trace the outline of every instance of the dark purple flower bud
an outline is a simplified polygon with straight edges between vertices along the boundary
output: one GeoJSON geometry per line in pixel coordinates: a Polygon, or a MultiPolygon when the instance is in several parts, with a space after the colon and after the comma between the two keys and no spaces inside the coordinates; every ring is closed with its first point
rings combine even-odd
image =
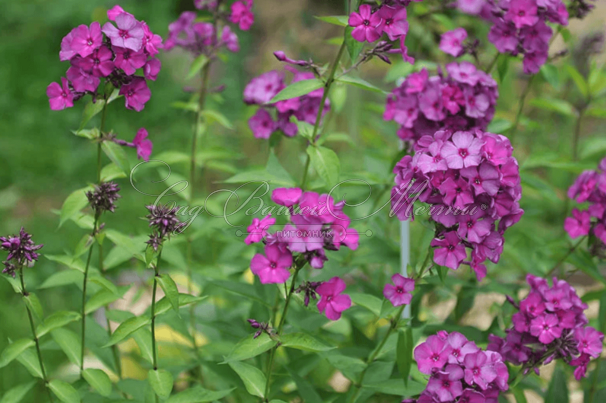
{"type": "Polygon", "coordinates": [[[258,338],[263,332],[263,330],[259,330],[254,334],[253,339],[254,339],[258,338]]]}
{"type": "Polygon", "coordinates": [[[511,296],[507,295],[506,298],[507,302],[508,302],[517,309],[519,310],[519,306],[511,296]]]}
{"type": "Polygon", "coordinates": [[[115,201],[122,196],[119,195],[120,188],[115,182],[106,182],[96,186],[95,187],[94,191],[87,192],[86,195],[92,208],[98,215],[105,211],[109,211],[113,213],[115,210],[115,201]]]}
{"type": "Polygon", "coordinates": [[[5,266],[4,271],[3,269],[2,273],[5,274],[12,276],[14,279],[15,277],[16,269],[17,269],[15,265],[10,262],[6,261],[2,262],[5,266]]]}
{"type": "Polygon", "coordinates": [[[253,328],[260,328],[261,326],[256,320],[252,319],[247,319],[247,320],[253,328]]]}
{"type": "Polygon", "coordinates": [[[145,243],[151,246],[156,252],[164,239],[155,232],[149,235],[150,239],[145,243]]]}
{"type": "Polygon", "coordinates": [[[312,65],[312,61],[296,60],[288,58],[283,51],[277,51],[273,53],[275,54],[274,55],[279,61],[284,62],[288,64],[295,65],[295,66],[308,67],[312,65]]]}
{"type": "Polygon", "coordinates": [[[185,224],[180,222],[176,216],[176,214],[179,209],[178,207],[170,207],[166,205],[150,205],[145,207],[151,212],[146,217],[149,221],[149,226],[154,228],[162,238],[172,234],[179,233],[185,224]]]}

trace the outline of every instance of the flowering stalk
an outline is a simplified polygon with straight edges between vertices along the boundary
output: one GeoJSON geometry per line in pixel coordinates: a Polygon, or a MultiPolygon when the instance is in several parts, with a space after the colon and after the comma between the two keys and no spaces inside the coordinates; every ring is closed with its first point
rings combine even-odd
{"type": "MultiPolygon", "coordinates": [[[[335,73],[340,61],[346,47],[345,40],[340,48],[334,61],[324,86],[324,92],[319,107],[311,138],[311,144],[315,144],[318,139],[316,138],[325,105],[325,102],[328,97],[330,89],[335,80],[335,73]]],[[[304,191],[307,182],[308,172],[311,161],[311,157],[308,153],[307,155],[301,187],[304,191]]]]}
{"type": "MultiPolygon", "coordinates": [[[[32,314],[28,305],[25,304],[32,333],[33,337],[36,347],[37,355],[42,375],[42,378],[45,384],[45,388],[47,391],[49,397],[49,401],[52,403],[53,399],[51,392],[48,386],[49,382],[46,373],[40,348],[39,340],[37,336],[32,314]]],[[[23,298],[27,298],[28,294],[26,290],[22,266],[18,270],[21,283],[22,294],[23,298]]]]}
{"type": "MultiPolygon", "coordinates": [[[[81,347],[80,374],[82,378],[84,367],[85,344],[86,324],[86,304],[87,282],[90,264],[93,250],[93,246],[91,245],[88,255],[86,264],[85,266],[83,284],[82,298],[81,321],[81,347]]],[[[93,227],[91,234],[91,240],[93,243],[98,230],[98,225],[100,213],[96,211],[93,227]]],[[[100,256],[100,261],[102,258],[100,256]]]]}
{"type": "MultiPolygon", "coordinates": [[[[295,291],[295,286],[299,271],[303,268],[306,262],[296,261],[294,264],[294,269],[295,271],[290,288],[286,294],[286,298],[284,306],[279,323],[276,334],[278,337],[281,332],[284,325],[286,316],[290,303],[292,296],[295,291]]],[[[270,388],[271,378],[275,356],[276,351],[279,346],[278,343],[270,352],[268,362],[266,379],[265,392],[264,394],[265,398],[264,402],[270,402],[268,397],[270,388]]]]}
{"type": "MultiPolygon", "coordinates": [[[[156,300],[157,286],[159,275],[159,267],[161,259],[162,251],[162,246],[160,246],[156,263],[154,267],[154,277],[152,294],[151,317],[152,348],[152,353],[153,361],[152,363],[154,372],[158,370],[157,355],[157,351],[155,329],[155,318],[156,300]]],[[[155,398],[155,402],[158,403],[158,397],[156,393],[154,393],[155,398]]]]}
{"type": "Polygon", "coordinates": [[[528,79],[526,87],[520,99],[517,113],[514,122],[512,126],[512,130],[509,136],[511,142],[513,142],[522,114],[526,99],[530,92],[531,88],[535,75],[533,75],[528,79]]]}

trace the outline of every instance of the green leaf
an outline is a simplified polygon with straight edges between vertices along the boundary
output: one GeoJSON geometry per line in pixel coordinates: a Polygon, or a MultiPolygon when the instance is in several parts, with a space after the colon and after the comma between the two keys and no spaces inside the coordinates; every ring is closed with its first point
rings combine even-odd
{"type": "MultiPolygon", "coordinates": [[[[179,306],[185,306],[191,304],[197,303],[206,299],[208,297],[206,296],[197,297],[192,295],[186,294],[179,294],[179,306]]],[[[164,297],[157,303],[156,310],[156,317],[165,313],[169,311],[172,307],[170,303],[166,297],[164,297]]]]}
{"type": "Polygon", "coordinates": [[[572,79],[579,90],[583,97],[587,99],[589,92],[589,87],[585,79],[577,69],[568,63],[565,67],[569,75],[572,79]]]}
{"type": "Polygon", "coordinates": [[[255,339],[252,335],[247,336],[236,345],[224,362],[242,361],[259,355],[269,350],[275,346],[277,342],[269,337],[266,333],[263,333],[255,339]]]}
{"type": "Polygon", "coordinates": [[[130,237],[119,232],[111,229],[105,230],[107,238],[111,240],[116,246],[127,250],[130,254],[134,256],[138,255],[142,253],[146,246],[144,242],[137,243],[130,237]]]}
{"type": "Polygon", "coordinates": [[[36,332],[39,339],[51,331],[55,329],[60,328],[72,322],[79,320],[81,317],[80,313],[69,311],[60,311],[51,315],[41,324],[37,327],[36,332]]]}
{"type": "Polygon", "coordinates": [[[353,38],[352,33],[354,28],[350,26],[345,28],[344,38],[344,42],[351,60],[351,61],[355,63],[362,50],[364,46],[364,42],[359,42],[353,38]]]}
{"type": "Polygon", "coordinates": [[[377,316],[380,316],[383,301],[377,297],[372,295],[359,293],[351,293],[350,296],[353,302],[357,305],[363,307],[367,309],[377,316]]]}
{"type": "Polygon", "coordinates": [[[489,132],[499,134],[504,132],[511,128],[513,126],[512,122],[506,119],[502,119],[496,118],[488,125],[487,130],[489,132]]]}
{"type": "Polygon", "coordinates": [[[388,94],[385,91],[375,86],[360,78],[345,75],[339,77],[336,81],[348,84],[366,90],[382,94],[388,94]]]}
{"type": "Polygon", "coordinates": [[[118,289],[112,282],[103,277],[99,275],[94,275],[89,278],[89,281],[98,285],[110,292],[114,293],[115,295],[119,295],[118,289]]]}
{"type": "Polygon", "coordinates": [[[83,371],[82,375],[87,382],[100,394],[105,397],[107,397],[111,394],[112,390],[112,385],[111,381],[109,377],[103,370],[97,369],[88,368],[83,371]]]}
{"type": "Polygon", "coordinates": [[[249,364],[235,361],[237,362],[229,362],[230,367],[237,373],[243,382],[247,391],[252,395],[257,396],[261,398],[265,398],[264,389],[265,391],[266,378],[263,372],[259,369],[249,364]]]}
{"type": "Polygon", "coordinates": [[[365,388],[370,389],[376,392],[390,395],[403,396],[412,396],[420,394],[425,389],[425,385],[423,385],[418,382],[414,381],[410,381],[407,387],[401,379],[390,379],[378,383],[366,384],[362,386],[365,388]]]}
{"type": "Polygon", "coordinates": [[[311,336],[307,334],[303,333],[293,333],[281,336],[281,346],[288,347],[305,351],[316,352],[321,352],[331,350],[335,348],[335,347],[328,346],[311,336]]]}
{"type": "Polygon", "coordinates": [[[560,86],[559,72],[558,68],[551,64],[545,64],[540,69],[541,73],[545,79],[554,89],[559,90],[560,86]]]}
{"type": "Polygon", "coordinates": [[[268,102],[268,104],[272,104],[281,101],[285,100],[299,97],[307,94],[324,86],[324,81],[315,78],[313,79],[299,81],[292,83],[281,91],[268,102]]]}
{"type": "Polygon", "coordinates": [[[327,23],[339,26],[344,27],[348,26],[348,19],[349,17],[345,15],[341,16],[314,16],[314,18],[327,23]]]}
{"type": "Polygon", "coordinates": [[[199,386],[195,386],[197,387],[190,388],[169,398],[166,403],[208,403],[218,401],[223,398],[229,395],[235,389],[230,389],[218,391],[211,391],[203,388],[199,386]]]}
{"type": "Polygon", "coordinates": [[[289,369],[288,372],[293,381],[294,380],[298,390],[298,392],[304,402],[321,402],[323,399],[319,396],[317,392],[311,384],[292,370],[289,369]]]}
{"type": "Polygon", "coordinates": [[[12,287],[16,294],[22,294],[21,284],[20,283],[17,279],[7,275],[2,275],[1,277],[8,281],[9,283],[12,287]]]}
{"type": "Polygon", "coordinates": [[[110,141],[104,141],[102,144],[102,148],[104,152],[111,161],[128,177],[130,174],[130,165],[126,153],[122,147],[122,146],[110,141]]]}
{"type": "Polygon", "coordinates": [[[173,386],[173,377],[171,373],[165,370],[155,370],[151,369],[148,374],[148,379],[149,383],[154,391],[159,397],[164,398],[168,398],[172,392],[173,386]]]}
{"type": "Polygon", "coordinates": [[[85,309],[85,313],[88,314],[121,298],[128,287],[125,288],[117,293],[117,294],[113,292],[106,289],[101,289],[89,299],[86,303],[85,309]]]}
{"type": "Polygon", "coordinates": [[[444,30],[449,31],[454,30],[457,26],[451,17],[448,16],[444,14],[438,13],[430,13],[430,18],[441,24],[444,30]]]}
{"type": "Polygon", "coordinates": [[[500,83],[503,83],[508,72],[511,58],[507,55],[502,55],[500,54],[496,57],[498,57],[497,64],[497,70],[499,78],[500,83]]]}
{"type": "Polygon", "coordinates": [[[152,336],[150,331],[146,329],[141,329],[133,333],[133,337],[139,347],[141,356],[149,362],[153,364],[153,359],[152,336]]]}
{"type": "Polygon", "coordinates": [[[556,368],[549,386],[545,396],[545,402],[554,403],[569,403],[569,394],[567,384],[567,379],[565,374],[562,369],[558,366],[556,368]]]}
{"type": "Polygon", "coordinates": [[[19,356],[25,351],[29,348],[35,345],[34,341],[30,339],[20,339],[8,345],[0,355],[0,368],[3,368],[19,356]]]}
{"type": "Polygon", "coordinates": [[[55,341],[61,348],[72,363],[79,367],[81,364],[81,341],[80,337],[70,330],[63,328],[57,328],[51,332],[51,335],[55,341]]]}
{"type": "Polygon", "coordinates": [[[36,384],[35,380],[34,382],[25,383],[8,390],[0,400],[0,403],[17,403],[21,402],[26,395],[32,388],[36,384]]]}
{"type": "Polygon", "coordinates": [[[105,101],[101,99],[97,99],[95,103],[92,102],[92,100],[88,103],[84,109],[81,122],[78,131],[83,130],[87,123],[96,115],[102,111],[105,104],[105,101]]]}
{"type": "Polygon", "coordinates": [[[206,119],[208,123],[217,122],[222,126],[228,129],[233,129],[233,126],[229,119],[219,112],[215,110],[207,109],[201,112],[202,116],[206,119]]]}
{"type": "Polygon", "coordinates": [[[167,298],[171,304],[174,310],[178,313],[179,311],[179,293],[176,284],[168,274],[163,274],[159,276],[158,275],[157,280],[160,284],[167,298]]]}
{"type": "Polygon", "coordinates": [[[561,99],[545,98],[535,98],[530,101],[531,105],[539,108],[545,110],[556,112],[562,115],[572,117],[576,117],[578,114],[577,110],[575,109],[573,105],[566,101],[561,99]]]}
{"type": "Polygon", "coordinates": [[[111,336],[109,341],[103,348],[109,347],[118,343],[122,341],[128,337],[141,328],[150,324],[151,320],[147,317],[139,316],[141,317],[134,317],[127,320],[120,324],[120,326],[115,330],[111,336]]]}
{"type": "Polygon", "coordinates": [[[570,262],[576,267],[595,280],[605,285],[606,285],[606,279],[601,275],[599,270],[597,266],[592,257],[587,250],[582,250],[578,247],[566,260],[570,262]]]}
{"type": "Polygon", "coordinates": [[[190,69],[186,78],[188,80],[192,78],[209,62],[209,58],[205,55],[203,54],[199,56],[191,63],[190,69]]]}
{"type": "Polygon", "coordinates": [[[313,166],[328,187],[331,187],[337,184],[340,176],[340,162],[336,153],[330,149],[320,146],[311,146],[307,148],[307,152],[311,159],[311,162],[313,166]]]}
{"type": "Polygon", "coordinates": [[[405,383],[407,386],[413,358],[413,349],[414,345],[412,333],[412,329],[409,327],[398,329],[398,335],[396,360],[399,371],[405,383]]]}
{"type": "Polygon", "coordinates": [[[84,264],[80,259],[65,255],[51,255],[45,254],[43,256],[50,260],[61,264],[78,271],[84,273],[85,269],[84,264]]]}
{"type": "Polygon", "coordinates": [[[275,177],[279,177],[282,181],[286,182],[295,183],[291,176],[282,165],[272,149],[270,151],[266,168],[267,172],[271,172],[275,177]]]}
{"type": "Polygon", "coordinates": [[[88,129],[72,131],[73,134],[79,137],[81,137],[92,140],[92,139],[96,139],[100,137],[100,134],[99,129],[95,128],[91,129],[88,129]]]}
{"type": "Polygon", "coordinates": [[[17,361],[23,365],[28,371],[32,376],[42,379],[43,377],[40,367],[39,362],[37,355],[32,349],[24,351],[20,356],[17,357],[17,361]]]}
{"type": "Polygon", "coordinates": [[[92,190],[92,186],[87,186],[87,187],[79,189],[71,193],[65,200],[61,209],[60,218],[60,222],[59,226],[63,225],[66,221],[72,218],[85,207],[88,205],[88,200],[86,196],[86,192],[92,190]]]}
{"type": "Polygon", "coordinates": [[[26,305],[32,313],[38,320],[42,319],[43,315],[43,311],[42,306],[36,294],[30,292],[27,296],[23,297],[23,299],[26,305]]]}
{"type": "Polygon", "coordinates": [[[524,394],[524,393],[523,389],[515,388],[514,387],[511,391],[514,396],[516,400],[516,403],[527,403],[527,400],[524,394]]]}
{"type": "Polygon", "coordinates": [[[115,179],[126,178],[127,176],[122,170],[122,169],[112,162],[104,167],[101,172],[101,181],[106,182],[111,181],[115,179]]]}
{"type": "Polygon", "coordinates": [[[48,386],[51,390],[62,402],[67,403],[80,403],[81,399],[79,394],[73,386],[66,382],[57,379],[50,381],[48,386]]]}

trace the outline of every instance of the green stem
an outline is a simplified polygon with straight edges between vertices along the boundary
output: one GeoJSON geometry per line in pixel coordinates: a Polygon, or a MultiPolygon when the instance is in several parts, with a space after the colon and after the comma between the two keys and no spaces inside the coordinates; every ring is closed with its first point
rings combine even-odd
{"type": "Polygon", "coordinates": [[[491,62],[487,67],[485,71],[486,71],[487,74],[491,74],[492,71],[498,60],[500,56],[500,52],[497,52],[497,53],[491,62]]]}
{"type": "MultiPolygon", "coordinates": [[[[100,141],[97,146],[97,165],[96,182],[101,183],[102,160],[102,144],[100,141]]],[[[106,98],[103,106],[100,126],[100,136],[103,137],[103,132],[105,124],[106,118],[107,105],[107,101],[106,98]]]]}
{"type": "MultiPolygon", "coordinates": [[[[90,245],[89,251],[86,263],[84,272],[83,285],[82,297],[81,320],[81,355],[80,372],[81,378],[84,367],[85,344],[86,326],[86,305],[87,283],[89,271],[90,264],[94,245],[90,245]]],[[[98,228],[99,218],[100,214],[96,213],[95,216],[93,227],[91,234],[92,242],[96,241],[95,240],[95,236],[98,228]]]]}
{"type": "MultiPolygon", "coordinates": [[[[49,381],[45,369],[41,352],[39,340],[36,333],[36,330],[32,314],[28,305],[25,304],[34,341],[35,342],[38,359],[42,375],[42,378],[45,384],[45,388],[48,392],[49,400],[52,403],[53,399],[52,394],[49,388],[49,381]]],[[[26,298],[28,295],[25,285],[23,272],[23,268],[21,266],[18,271],[20,277],[22,293],[23,298],[26,298]]]]}
{"type": "Polygon", "coordinates": [[[151,317],[152,348],[153,362],[152,361],[154,371],[158,370],[157,356],[157,352],[155,330],[156,304],[157,284],[159,275],[159,266],[161,261],[162,249],[161,245],[154,270],[154,278],[152,294],[151,317]]]}
{"type": "MultiPolygon", "coordinates": [[[[312,139],[311,144],[315,144],[318,139],[316,138],[319,128],[325,106],[325,102],[328,97],[331,87],[335,79],[335,74],[341,58],[346,48],[345,40],[339,49],[339,50],[331,68],[324,86],[324,91],[318,111],[315,122],[311,138],[312,139]]],[[[307,156],[301,187],[304,190],[307,183],[308,173],[310,162],[310,157],[308,153],[307,156]]]]}
{"type": "Polygon", "coordinates": [[[566,254],[562,256],[554,266],[546,273],[545,277],[549,277],[570,255],[574,252],[587,237],[587,235],[586,235],[582,237],[581,237],[578,242],[571,247],[569,249],[566,254]]]}
{"type": "Polygon", "coordinates": [[[514,123],[512,126],[512,130],[509,137],[512,143],[518,128],[518,127],[522,114],[526,99],[529,94],[534,78],[537,75],[532,75],[529,79],[527,83],[526,87],[520,99],[519,104],[518,110],[516,115],[514,123]]]}
{"type": "Polygon", "coordinates": [[[600,367],[602,362],[601,358],[598,358],[595,369],[594,368],[594,373],[589,393],[589,398],[588,403],[595,403],[595,395],[597,391],[597,382],[599,377],[600,367]]]}
{"type": "Polygon", "coordinates": [[[575,125],[575,130],[573,135],[572,150],[572,157],[574,162],[578,162],[578,148],[581,131],[581,126],[583,117],[585,112],[586,106],[582,106],[579,110],[575,125]]]}
{"type": "Polygon", "coordinates": [[[393,331],[397,329],[399,321],[405,308],[405,305],[402,305],[398,310],[392,319],[390,327],[377,347],[368,358],[366,362],[366,366],[360,375],[357,382],[353,385],[354,389],[354,392],[349,400],[349,403],[355,402],[358,398],[361,392],[364,379],[365,375],[368,370],[370,366],[375,360],[382,350],[391,335],[393,331]]]}
{"type": "MultiPolygon", "coordinates": [[[[284,306],[276,333],[278,336],[281,332],[285,322],[286,317],[292,296],[294,292],[297,278],[299,272],[304,265],[304,263],[299,265],[295,261],[295,271],[291,285],[289,290],[287,294],[284,306]]],[[[265,402],[269,401],[268,397],[270,389],[271,378],[275,356],[276,351],[279,346],[279,343],[271,350],[267,368],[265,391],[264,395],[265,397],[265,402]]]]}

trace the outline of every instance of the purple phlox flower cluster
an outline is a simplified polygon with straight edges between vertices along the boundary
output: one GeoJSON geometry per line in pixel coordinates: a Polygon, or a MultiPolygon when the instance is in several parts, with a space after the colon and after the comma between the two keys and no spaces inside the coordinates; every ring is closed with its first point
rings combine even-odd
{"type": "Polygon", "coordinates": [[[464,28],[460,27],[442,34],[439,46],[440,50],[454,57],[459,57],[465,54],[477,55],[476,54],[479,43],[477,39],[473,41],[465,43],[465,40],[469,37],[467,32],[464,28]]]}
{"type": "Polygon", "coordinates": [[[161,37],[153,33],[145,22],[136,20],[134,16],[117,5],[106,12],[110,21],[101,26],[98,22],[94,22],[89,26],[81,25],[73,29],[61,42],[60,61],[70,61],[71,67],[67,70],[66,77],[61,77],[61,85],[54,81],[46,88],[51,110],[60,110],[73,106],[73,102],[88,94],[92,95],[94,101],[98,95],[97,91],[102,79],[120,89],[120,95],[124,95],[126,108],[141,111],[152,96],[146,80],[155,81],[161,68],[161,63],[155,56],[163,46],[161,37]],[[141,68],[142,76],[134,74],[141,68]]]}
{"type": "Polygon", "coordinates": [[[18,235],[11,235],[4,237],[0,237],[0,250],[7,251],[8,253],[6,259],[3,263],[5,267],[3,271],[4,274],[11,275],[14,279],[16,270],[17,270],[25,265],[32,265],[34,261],[38,260],[39,255],[36,251],[42,248],[43,244],[37,245],[33,242],[31,234],[27,233],[22,226],[18,235]]]}
{"type": "Polygon", "coordinates": [[[515,56],[519,54],[523,55],[523,66],[525,74],[536,74],[548,58],[549,43],[553,34],[552,28],[547,25],[548,22],[564,26],[568,25],[568,18],[569,14],[563,0],[458,0],[458,6],[464,12],[481,16],[492,24],[488,37],[489,41],[494,44],[500,53],[507,53],[515,56]]]}
{"type": "MultiPolygon", "coordinates": [[[[408,49],[405,44],[405,41],[409,28],[406,8],[411,1],[387,1],[379,6],[367,4],[360,5],[359,10],[350,14],[348,21],[348,25],[353,28],[352,33],[352,37],[359,42],[376,42],[385,34],[390,41],[399,41],[400,49],[387,49],[385,53],[400,53],[405,61],[410,63],[414,63],[414,59],[408,55],[408,49]]],[[[417,2],[423,0],[411,0],[417,2]]],[[[381,59],[386,60],[385,56],[381,59]]]]}
{"type": "Polygon", "coordinates": [[[104,182],[95,186],[93,191],[88,191],[86,194],[89,203],[97,215],[105,211],[114,212],[115,210],[115,201],[121,197],[119,193],[120,187],[114,182],[104,182]]]}
{"type": "MultiPolygon", "coordinates": [[[[271,198],[280,208],[278,213],[288,214],[290,219],[288,224],[282,225],[274,233],[272,229],[276,221],[270,214],[260,220],[255,218],[247,230],[248,234],[245,240],[247,244],[264,242],[264,254],[259,253],[252,258],[250,266],[252,272],[259,277],[261,284],[285,283],[291,275],[290,269],[295,266],[299,268],[307,262],[313,269],[322,269],[327,258],[325,251],[338,251],[342,245],[354,250],[358,247],[359,233],[350,226],[351,219],[342,211],[344,202],[336,203],[330,195],[311,192],[304,192],[298,188],[278,188],[273,191],[271,198]]],[[[336,278],[327,283],[308,282],[298,288],[298,292],[305,292],[305,305],[312,299],[316,299],[316,294],[322,296],[318,305],[320,312],[325,312],[329,319],[334,320],[340,318],[340,313],[351,305],[351,300],[347,305],[344,297],[339,297],[345,287],[345,283],[336,278]]]]}
{"type": "Polygon", "coordinates": [[[177,213],[180,207],[176,206],[172,207],[168,205],[162,205],[158,204],[146,206],[149,212],[149,213],[146,217],[149,221],[149,226],[153,228],[153,231],[147,244],[152,246],[156,251],[165,239],[171,235],[178,234],[182,231],[186,224],[177,218],[177,213]]]}
{"type": "Polygon", "coordinates": [[[574,375],[578,381],[585,376],[590,358],[598,358],[602,352],[604,334],[589,326],[584,312],[588,307],[578,296],[575,289],[565,281],[554,278],[552,287],[544,278],[527,275],[527,281],[531,288],[530,293],[515,307],[520,310],[512,316],[513,327],[507,331],[506,339],[491,334],[488,349],[499,352],[505,360],[515,365],[523,365],[525,374],[532,370],[539,374],[539,365],[545,365],[556,359],[561,359],[575,367],[574,375]]]}
{"type": "Polygon", "coordinates": [[[594,246],[591,252],[601,255],[606,243],[606,157],[600,163],[597,170],[592,171],[588,170],[580,174],[568,191],[568,197],[573,200],[579,203],[588,203],[589,206],[585,209],[574,208],[572,212],[572,216],[565,219],[564,226],[570,237],[575,238],[582,236],[590,235],[595,238],[594,246]]]}
{"type": "Polygon", "coordinates": [[[152,141],[148,139],[148,131],[144,128],[140,128],[137,132],[132,142],[128,142],[124,140],[118,139],[116,137],[112,137],[111,140],[116,143],[120,145],[136,149],[137,153],[138,159],[142,159],[148,162],[153,149],[153,145],[152,141]]]}
{"type": "MultiPolygon", "coordinates": [[[[215,52],[224,47],[231,52],[237,53],[240,49],[238,37],[229,25],[225,24],[219,33],[217,29],[217,24],[196,21],[197,16],[195,12],[187,11],[181,14],[178,19],[170,24],[168,36],[165,42],[165,49],[168,51],[176,47],[182,48],[196,56],[202,55],[213,56],[215,52]]],[[[253,0],[244,0],[233,3],[231,7],[231,13],[226,20],[236,25],[242,30],[249,30],[254,20],[252,10],[253,0]]],[[[218,12],[218,2],[214,0],[194,0],[196,8],[212,12],[215,19],[221,18],[223,14],[218,12]]]]}
{"type": "Polygon", "coordinates": [[[472,63],[464,61],[460,63],[454,62],[446,65],[447,77],[439,70],[438,75],[430,77],[426,69],[410,74],[399,86],[395,88],[387,98],[384,120],[393,120],[399,124],[400,128],[397,133],[402,140],[413,143],[425,135],[433,136],[436,131],[448,129],[453,131],[479,129],[485,130],[494,115],[496,103],[499,95],[496,81],[488,74],[478,69],[472,63]]]}
{"type": "Polygon", "coordinates": [[[586,17],[595,7],[595,0],[572,0],[569,5],[568,11],[571,18],[575,18],[582,19],[586,17]]]}
{"type": "Polygon", "coordinates": [[[434,335],[428,337],[426,341],[415,348],[414,355],[419,371],[430,376],[427,386],[418,399],[407,401],[413,403],[436,403],[441,402],[456,403],[472,403],[497,402],[500,392],[508,390],[509,373],[501,355],[497,352],[481,350],[473,341],[469,341],[465,336],[457,332],[448,333],[443,330],[434,335]]]}
{"type": "MultiPolygon", "coordinates": [[[[324,93],[324,88],[320,88],[302,96],[285,100],[270,104],[271,99],[286,87],[284,72],[273,70],[252,79],[244,89],[244,102],[250,105],[255,104],[261,106],[248,122],[249,126],[256,138],[268,139],[275,131],[280,131],[289,138],[298,134],[297,124],[291,121],[291,117],[295,117],[299,121],[315,124],[324,93]]],[[[290,66],[286,66],[285,69],[293,73],[292,83],[315,78],[315,73],[298,71],[290,66]]],[[[330,109],[330,102],[327,97],[322,113],[322,118],[330,109]]],[[[302,62],[307,62],[288,59],[295,63],[302,62]]]]}
{"type": "Polygon", "coordinates": [[[517,160],[512,155],[513,148],[506,136],[476,130],[472,131],[439,131],[433,136],[424,136],[416,142],[414,158],[406,154],[394,169],[396,186],[392,189],[392,210],[400,220],[414,219],[414,214],[418,214],[419,209],[413,211],[415,201],[426,203],[430,217],[436,224],[436,236],[430,245],[435,247],[433,260],[437,264],[456,270],[462,263],[470,265],[480,281],[486,274],[485,260],[498,263],[503,247],[505,230],[520,220],[523,212],[519,205],[522,190],[517,160]],[[470,258],[467,262],[467,248],[471,250],[470,258]]]}
{"type": "Polygon", "coordinates": [[[412,292],[415,288],[415,283],[414,279],[405,277],[396,273],[391,278],[393,284],[386,284],[384,287],[383,294],[385,298],[391,302],[394,307],[411,304],[412,296],[412,292]]]}
{"type": "Polygon", "coordinates": [[[295,290],[296,293],[304,293],[304,304],[307,308],[312,298],[315,301],[317,298],[317,294],[316,289],[323,283],[319,282],[313,282],[307,281],[304,283],[295,290]]]}

